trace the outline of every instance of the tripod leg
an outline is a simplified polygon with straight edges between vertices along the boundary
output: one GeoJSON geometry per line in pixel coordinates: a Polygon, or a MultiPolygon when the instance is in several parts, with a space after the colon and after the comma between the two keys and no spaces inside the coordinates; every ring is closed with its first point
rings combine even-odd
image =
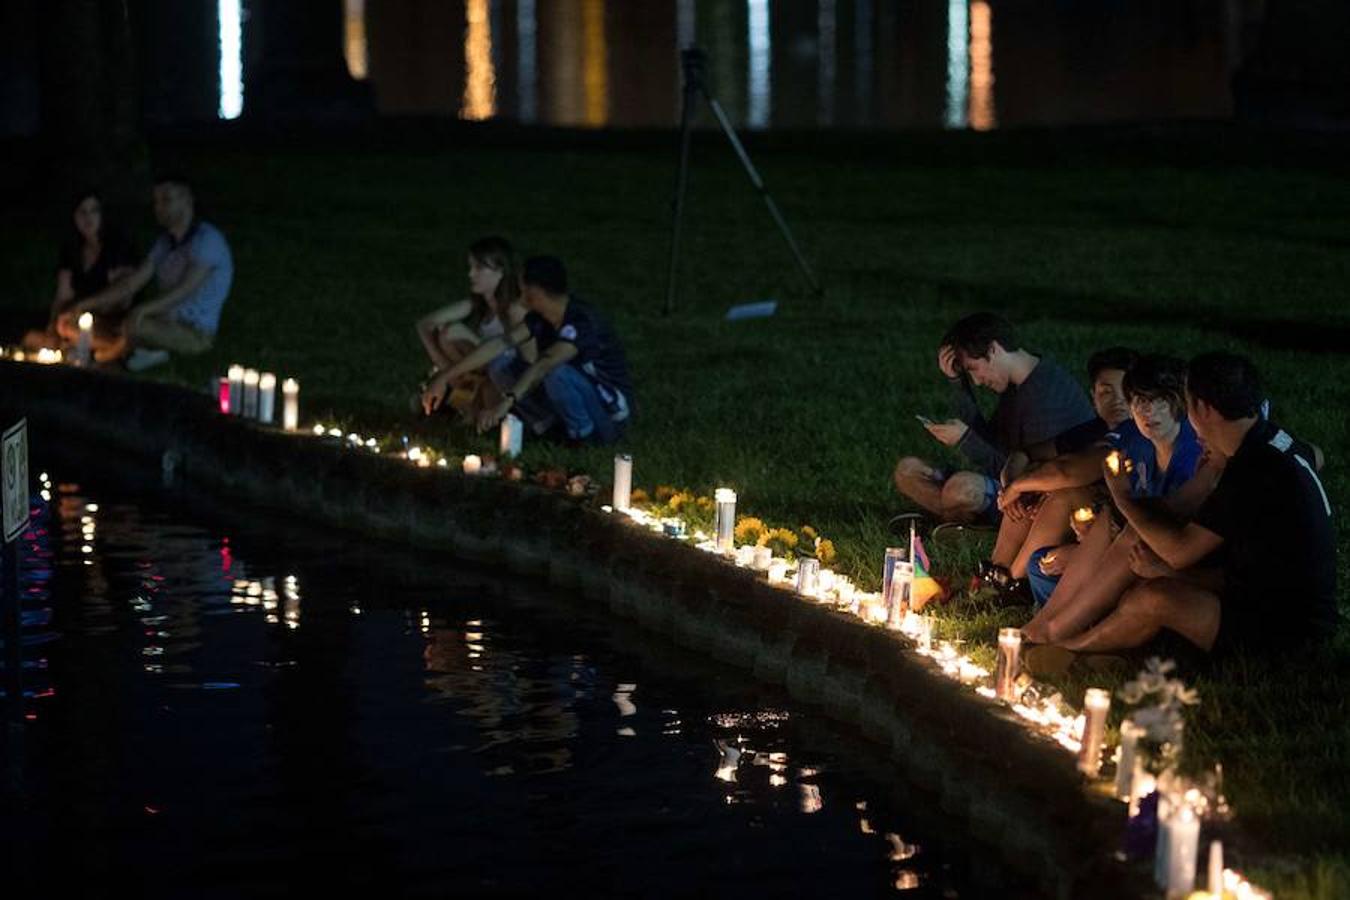
{"type": "Polygon", "coordinates": [[[704,94],[722,130],[729,141],[756,190],[761,194],[769,211],[792,254],[805,279],[814,293],[819,294],[823,291],[800,250],[786,222],[741,142],[732,124],[716,99],[704,90],[704,94]]]}
{"type": "Polygon", "coordinates": [[[684,199],[686,191],[692,132],[692,119],[695,100],[695,87],[687,83],[684,88],[681,115],[681,135],[680,154],[672,210],[673,216],[667,286],[664,314],[668,315],[673,312],[677,289],[677,277],[684,199]]]}

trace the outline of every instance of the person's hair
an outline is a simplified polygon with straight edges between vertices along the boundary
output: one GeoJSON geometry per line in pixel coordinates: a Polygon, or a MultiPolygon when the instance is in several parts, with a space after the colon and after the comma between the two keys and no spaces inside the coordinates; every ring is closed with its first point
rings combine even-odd
{"type": "Polygon", "coordinates": [[[564,265],[558,258],[550,256],[534,256],[525,261],[522,272],[522,283],[538,287],[553,295],[567,294],[568,287],[566,271],[564,265]]]}
{"type": "Polygon", "coordinates": [[[980,312],[963,318],[951,327],[941,341],[942,346],[952,348],[958,356],[973,359],[987,358],[994,342],[999,343],[1005,351],[1015,351],[1021,348],[1014,326],[1009,321],[994,313],[980,312]]]}
{"type": "Polygon", "coordinates": [[[1100,350],[1092,354],[1087,363],[1089,382],[1095,384],[1101,372],[1113,369],[1128,373],[1134,366],[1141,355],[1133,349],[1118,346],[1100,350]]]}
{"type": "MultiPolygon", "coordinates": [[[[511,243],[500,236],[486,236],[474,241],[468,248],[469,255],[479,264],[501,272],[502,276],[492,298],[496,303],[498,310],[504,312],[508,306],[519,298],[519,280],[515,254],[511,243]]],[[[486,298],[479,298],[474,296],[475,306],[484,302],[486,298]]],[[[479,313],[485,315],[487,311],[485,307],[479,313]]]]}
{"type": "Polygon", "coordinates": [[[1217,351],[1197,355],[1189,364],[1187,376],[1187,389],[1193,398],[1201,400],[1218,411],[1223,418],[1230,421],[1259,416],[1265,395],[1256,367],[1249,359],[1232,353],[1217,351]]]}
{"type": "MultiPolygon", "coordinates": [[[[67,241],[77,248],[83,245],[84,239],[75,225],[73,220],[74,212],[88,199],[96,199],[102,208],[104,201],[102,193],[95,188],[89,187],[76,192],[72,196],[64,224],[67,231],[67,241]]],[[[105,213],[100,223],[99,236],[101,241],[108,232],[108,221],[105,213]]]]}
{"type": "Polygon", "coordinates": [[[1136,397],[1148,400],[1162,399],[1167,402],[1174,419],[1180,420],[1186,413],[1186,400],[1187,366],[1184,360],[1162,354],[1145,354],[1138,357],[1134,365],[1126,371],[1122,385],[1126,400],[1132,403],[1136,397]]]}

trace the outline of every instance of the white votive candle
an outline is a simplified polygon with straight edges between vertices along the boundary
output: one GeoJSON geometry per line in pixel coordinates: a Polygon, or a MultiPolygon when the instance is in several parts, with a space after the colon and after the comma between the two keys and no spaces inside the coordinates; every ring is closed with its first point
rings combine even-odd
{"type": "Polygon", "coordinates": [[[259,388],[258,421],[264,424],[272,424],[275,412],[276,386],[276,374],[269,372],[263,372],[259,378],[259,388]]]}
{"type": "Polygon", "coordinates": [[[809,596],[814,595],[818,587],[819,561],[813,558],[802,558],[798,562],[796,590],[800,594],[809,596]]]}
{"type": "Polygon", "coordinates": [[[995,675],[995,694],[1001,700],[1012,702],[1015,698],[1016,681],[1020,668],[1021,631],[1016,628],[1001,628],[998,633],[998,652],[995,675]]]}
{"type": "Polygon", "coordinates": [[[772,583],[777,583],[785,580],[788,567],[788,562],[781,560],[773,560],[768,567],[768,580],[772,583]]]}
{"type": "Polygon", "coordinates": [[[614,459],[612,506],[616,511],[625,511],[629,509],[631,501],[632,471],[632,457],[628,454],[617,454],[614,459]]]}
{"type": "Polygon", "coordinates": [[[477,475],[481,471],[482,463],[480,456],[473,454],[469,454],[464,457],[462,465],[462,470],[465,475],[477,475]]]}
{"type": "Polygon", "coordinates": [[[283,402],[283,427],[285,431],[294,432],[298,427],[298,400],[299,386],[297,381],[292,378],[286,378],[282,384],[283,402]]]}
{"type": "Polygon", "coordinates": [[[243,417],[253,419],[258,417],[259,389],[259,382],[260,376],[258,371],[252,368],[244,370],[243,381],[243,417]]]}
{"type": "Polygon", "coordinates": [[[1127,718],[1120,725],[1120,742],[1115,784],[1116,798],[1126,802],[1131,802],[1133,794],[1137,743],[1145,730],[1127,718]]]}
{"type": "Polygon", "coordinates": [[[79,328],[74,362],[78,366],[88,366],[91,361],[94,318],[91,312],[86,311],[79,316],[77,323],[79,328]]]}
{"type": "Polygon", "coordinates": [[[237,364],[232,364],[227,371],[227,376],[229,388],[229,410],[232,415],[241,415],[243,411],[243,394],[244,368],[237,364]]]}
{"type": "Polygon", "coordinates": [[[1110,705],[1110,693],[1104,690],[1090,687],[1086,692],[1084,702],[1084,712],[1085,720],[1078,761],[1078,769],[1089,777],[1094,778],[1099,774],[1103,736],[1106,718],[1110,705]]]}
{"type": "Polygon", "coordinates": [[[519,456],[523,445],[523,423],[517,416],[508,413],[501,421],[499,433],[499,454],[503,459],[519,456]]]}
{"type": "Polygon", "coordinates": [[[753,549],[753,556],[752,565],[755,570],[765,572],[769,571],[772,561],[772,552],[770,548],[766,546],[755,546],[753,549]]]}
{"type": "Polygon", "coordinates": [[[751,566],[754,560],[756,547],[752,545],[744,545],[736,549],[735,554],[735,558],[737,565],[747,567],[751,566]]]}
{"type": "Polygon", "coordinates": [[[734,546],[734,533],[736,513],[736,494],[734,490],[727,488],[718,488],[715,492],[715,531],[716,549],[720,552],[727,553],[732,551],[734,546]]]}

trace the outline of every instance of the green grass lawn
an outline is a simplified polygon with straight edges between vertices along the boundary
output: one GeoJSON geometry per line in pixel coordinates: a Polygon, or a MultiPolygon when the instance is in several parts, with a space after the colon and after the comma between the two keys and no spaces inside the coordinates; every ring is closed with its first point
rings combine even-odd
{"type": "MultiPolygon", "coordinates": [[[[725,147],[712,141],[697,146],[678,312],[661,317],[674,156],[671,148],[474,146],[473,131],[395,151],[332,143],[307,149],[158,147],[156,159],[172,158],[196,177],[207,213],[232,242],[238,273],[216,349],[205,358],[175,363],[164,375],[199,386],[234,360],[301,379],[303,414],[379,433],[421,435],[447,452],[491,451],[494,442],[412,417],[407,401],[427,367],[410,326],[419,313],[464,292],[464,246],[484,233],[505,233],[526,253],[553,252],[568,261],[575,290],[606,311],[625,340],[637,387],[638,417],[623,446],[635,456],[635,486],[736,487],[742,512],[784,525],[812,524],[835,541],[844,570],[875,583],[890,516],[903,509],[890,488],[890,470],[899,454],[942,455],[913,417],[944,413],[945,387],[935,368],[936,342],[951,320],[977,309],[999,310],[1020,324],[1030,346],[1080,371],[1090,351],[1119,343],[1184,355],[1220,347],[1253,355],[1267,379],[1279,422],[1327,451],[1326,486],[1338,510],[1348,508],[1350,337],[1350,187],[1347,144],[1214,129],[1172,134],[1055,133],[894,139],[858,149],[777,141],[756,159],[826,287],[823,299],[808,298],[767,215],[725,147]],[[782,301],[773,319],[726,323],[721,316],[731,304],[769,298],[782,301]]],[[[1229,798],[1250,840],[1249,873],[1282,896],[1334,897],[1350,894],[1350,640],[1324,659],[1239,663],[1198,678],[1204,702],[1187,725],[1191,763],[1223,762],[1229,798]]],[[[0,213],[0,262],[10,304],[40,310],[49,300],[54,245],[51,210],[12,208],[0,213]]],[[[612,451],[526,446],[526,465],[558,464],[608,479],[612,451]]],[[[1025,614],[950,608],[945,633],[990,641],[998,624],[1020,624],[1025,614]]],[[[939,573],[962,574],[980,554],[977,546],[940,544],[931,548],[939,573]]],[[[1342,529],[1340,575],[1347,586],[1345,545],[1350,529],[1342,529]]]]}

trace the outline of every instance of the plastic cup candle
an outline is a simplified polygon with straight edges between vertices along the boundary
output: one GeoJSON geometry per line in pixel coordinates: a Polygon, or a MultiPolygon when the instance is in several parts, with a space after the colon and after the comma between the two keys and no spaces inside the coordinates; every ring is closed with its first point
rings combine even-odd
{"type": "Polygon", "coordinates": [[[883,601],[887,610],[887,623],[890,628],[899,629],[903,623],[906,615],[909,611],[913,581],[913,564],[904,560],[898,560],[891,565],[891,579],[883,595],[883,601]]]}
{"type": "Polygon", "coordinates": [[[1016,681],[1020,670],[1021,631],[1016,628],[1000,628],[998,635],[998,652],[995,675],[995,694],[1001,700],[1012,702],[1015,698],[1016,681]]]}
{"type": "Polygon", "coordinates": [[[754,560],[756,547],[752,545],[744,545],[736,549],[735,557],[737,565],[747,567],[751,566],[754,560]]]}
{"type": "Polygon", "coordinates": [[[283,403],[283,427],[285,431],[295,432],[298,427],[298,401],[299,385],[295,379],[288,378],[282,383],[283,403]]]}
{"type": "Polygon", "coordinates": [[[230,384],[228,378],[221,377],[216,379],[216,391],[219,411],[223,414],[228,414],[231,412],[230,405],[230,384]]]}
{"type": "Polygon", "coordinates": [[[1166,888],[1168,897],[1188,897],[1193,890],[1195,881],[1201,820],[1189,805],[1183,804],[1174,810],[1167,825],[1168,846],[1166,856],[1167,865],[1166,888]]]}
{"type": "Polygon", "coordinates": [[[788,567],[787,561],[772,561],[768,569],[768,580],[772,583],[780,582],[785,580],[788,567]]]}
{"type": "Polygon", "coordinates": [[[257,370],[251,369],[245,369],[243,377],[243,416],[252,419],[258,416],[259,387],[259,380],[260,376],[257,370]]]}
{"type": "Polygon", "coordinates": [[[523,422],[516,416],[508,413],[501,421],[499,436],[499,455],[503,458],[519,456],[523,443],[523,422]]]}
{"type": "Polygon", "coordinates": [[[629,509],[631,500],[632,470],[632,456],[627,454],[617,454],[614,458],[613,491],[611,505],[615,511],[625,511],[629,509]]]}
{"type": "Polygon", "coordinates": [[[813,595],[818,588],[819,561],[813,558],[802,558],[798,562],[796,589],[799,594],[806,595],[813,595]]]}
{"type": "Polygon", "coordinates": [[[481,471],[482,463],[480,456],[473,454],[464,456],[462,467],[463,473],[467,475],[477,475],[481,471]]]}
{"type": "Polygon", "coordinates": [[[1129,803],[1133,796],[1136,754],[1138,740],[1143,736],[1145,729],[1137,725],[1130,719],[1125,719],[1120,725],[1120,743],[1115,784],[1116,798],[1129,803]]]}
{"type": "Polygon", "coordinates": [[[727,488],[718,488],[715,492],[715,532],[716,550],[724,553],[731,552],[734,546],[734,538],[736,495],[734,490],[727,488]]]}
{"type": "Polygon", "coordinates": [[[1085,721],[1078,762],[1078,769],[1089,777],[1095,778],[1099,772],[1104,729],[1106,718],[1110,705],[1110,693],[1101,689],[1091,688],[1086,691],[1084,703],[1084,711],[1085,721]]]}
{"type": "Polygon", "coordinates": [[[91,361],[93,329],[94,318],[91,312],[86,311],[79,316],[77,322],[79,330],[77,340],[75,356],[75,364],[79,366],[87,366],[91,361]]]}
{"type": "Polygon", "coordinates": [[[229,412],[234,415],[242,415],[244,390],[243,384],[245,371],[242,366],[235,364],[228,367],[227,376],[229,387],[229,412]]]}
{"type": "Polygon", "coordinates": [[[271,424],[274,420],[276,392],[276,374],[264,371],[259,378],[259,390],[258,421],[264,424],[271,424]]]}
{"type": "Polygon", "coordinates": [[[755,546],[753,549],[752,566],[757,571],[767,572],[771,566],[772,560],[772,552],[770,548],[766,546],[755,546]]]}

